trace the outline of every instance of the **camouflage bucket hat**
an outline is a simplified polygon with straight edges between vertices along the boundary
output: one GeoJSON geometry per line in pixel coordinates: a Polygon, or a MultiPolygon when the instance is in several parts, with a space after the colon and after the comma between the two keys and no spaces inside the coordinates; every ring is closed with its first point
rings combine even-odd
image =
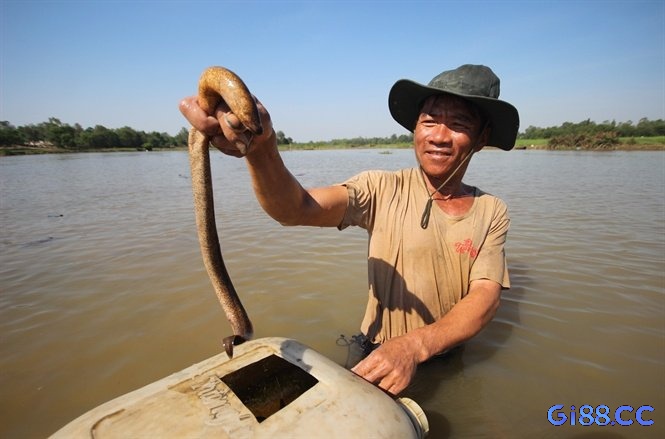
{"type": "Polygon", "coordinates": [[[425,100],[433,95],[448,94],[458,96],[471,102],[481,110],[490,122],[491,131],[487,146],[494,146],[508,151],[514,147],[519,127],[519,114],[515,107],[508,103],[498,99],[500,88],[500,80],[489,67],[478,65],[471,65],[467,64],[450,71],[445,71],[435,77],[426,86],[410,80],[403,79],[396,82],[391,89],[389,95],[389,107],[391,114],[395,120],[409,131],[413,132],[422,106],[425,100]]]}

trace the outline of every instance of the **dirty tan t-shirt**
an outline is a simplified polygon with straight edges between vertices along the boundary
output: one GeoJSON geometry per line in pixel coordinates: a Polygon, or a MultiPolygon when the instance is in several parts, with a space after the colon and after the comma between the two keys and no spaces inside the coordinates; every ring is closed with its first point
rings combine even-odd
{"type": "Polygon", "coordinates": [[[349,194],[349,205],[339,229],[354,225],[367,229],[369,236],[368,260],[369,298],[361,329],[373,342],[380,343],[390,338],[404,334],[411,330],[434,322],[444,315],[468,293],[471,280],[488,279],[497,282],[504,288],[510,288],[504,250],[504,245],[510,221],[505,203],[496,197],[474,188],[474,203],[467,213],[459,217],[447,215],[434,203],[427,230],[420,227],[421,217],[429,195],[420,168],[414,168],[397,171],[366,171],[344,182],[349,194]]]}

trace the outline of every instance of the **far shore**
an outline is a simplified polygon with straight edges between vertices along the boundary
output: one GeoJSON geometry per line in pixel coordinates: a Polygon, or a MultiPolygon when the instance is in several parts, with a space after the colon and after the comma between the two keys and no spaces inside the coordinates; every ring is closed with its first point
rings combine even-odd
{"type": "MultiPolygon", "coordinates": [[[[546,142],[531,142],[527,140],[518,140],[514,150],[537,150],[560,151],[576,151],[580,150],[604,152],[611,151],[665,151],[665,144],[656,142],[650,143],[621,143],[606,149],[583,149],[574,147],[550,149],[546,142]]],[[[30,155],[43,154],[106,152],[134,152],[138,149],[128,148],[81,149],[60,148],[53,146],[46,145],[34,146],[16,145],[0,147],[0,156],[30,155]]],[[[411,148],[412,144],[376,144],[358,145],[322,143],[306,143],[302,144],[279,145],[279,151],[331,150],[366,149],[380,150],[401,149],[411,148]]],[[[186,147],[179,146],[170,148],[156,148],[151,151],[168,151],[187,150],[186,147]]],[[[148,151],[142,149],[138,151],[148,151]]],[[[491,147],[487,149],[496,149],[491,147]]]]}

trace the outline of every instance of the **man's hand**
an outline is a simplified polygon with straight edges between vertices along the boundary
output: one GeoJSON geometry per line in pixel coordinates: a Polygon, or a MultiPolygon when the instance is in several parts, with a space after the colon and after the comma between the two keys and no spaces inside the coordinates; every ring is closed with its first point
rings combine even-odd
{"type": "Polygon", "coordinates": [[[418,362],[418,352],[420,348],[409,336],[402,336],[393,338],[385,342],[359,363],[351,370],[368,381],[377,385],[381,388],[394,395],[398,394],[408,386],[415,374],[418,362]]]}
{"type": "Polygon", "coordinates": [[[211,137],[211,143],[225,154],[242,158],[241,145],[249,145],[247,154],[273,146],[277,143],[269,113],[260,102],[256,100],[264,133],[260,136],[252,136],[242,125],[236,116],[231,112],[226,104],[222,101],[216,110],[214,116],[206,114],[200,107],[196,96],[185,97],[178,106],[181,112],[194,128],[211,137]]]}
{"type": "Polygon", "coordinates": [[[352,371],[390,393],[396,395],[407,387],[416,372],[417,365],[470,339],[489,323],[495,314],[500,302],[501,285],[491,280],[482,279],[471,282],[468,294],[445,315],[434,323],[415,329],[404,335],[390,339],[384,343],[354,367],[352,371]]]}

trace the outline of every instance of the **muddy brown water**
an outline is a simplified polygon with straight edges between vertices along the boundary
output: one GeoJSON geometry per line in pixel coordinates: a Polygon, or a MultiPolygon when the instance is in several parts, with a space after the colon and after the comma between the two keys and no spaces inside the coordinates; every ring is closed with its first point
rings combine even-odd
{"type": "MultiPolygon", "coordinates": [[[[504,292],[498,316],[478,337],[446,357],[422,365],[407,395],[420,402],[432,425],[432,437],[665,437],[665,154],[661,152],[567,152],[487,150],[474,157],[465,181],[503,198],[509,205],[512,223],[506,249],[513,288],[504,292]],[[626,404],[634,409],[620,414],[625,427],[596,416],[601,405],[613,411],[626,404]],[[564,406],[559,412],[575,418],[555,427],[548,420],[548,409],[557,404],[564,406]],[[592,407],[597,425],[580,426],[580,406],[592,407]],[[653,425],[638,425],[636,413],[640,406],[652,406],[639,417],[653,425]]],[[[183,152],[152,152],[0,157],[0,438],[45,437],[88,409],[222,351],[219,340],[230,332],[202,265],[195,231],[187,155],[183,152]]],[[[215,154],[212,159],[220,235],[228,268],[255,326],[256,337],[278,335],[297,339],[342,364],[347,350],[335,343],[341,333],[348,337],[357,331],[366,301],[366,232],[356,229],[283,228],[265,216],[252,195],[243,161],[215,154]]],[[[338,182],[363,169],[395,169],[415,164],[411,150],[286,151],[283,159],[307,187],[338,182]]]]}

